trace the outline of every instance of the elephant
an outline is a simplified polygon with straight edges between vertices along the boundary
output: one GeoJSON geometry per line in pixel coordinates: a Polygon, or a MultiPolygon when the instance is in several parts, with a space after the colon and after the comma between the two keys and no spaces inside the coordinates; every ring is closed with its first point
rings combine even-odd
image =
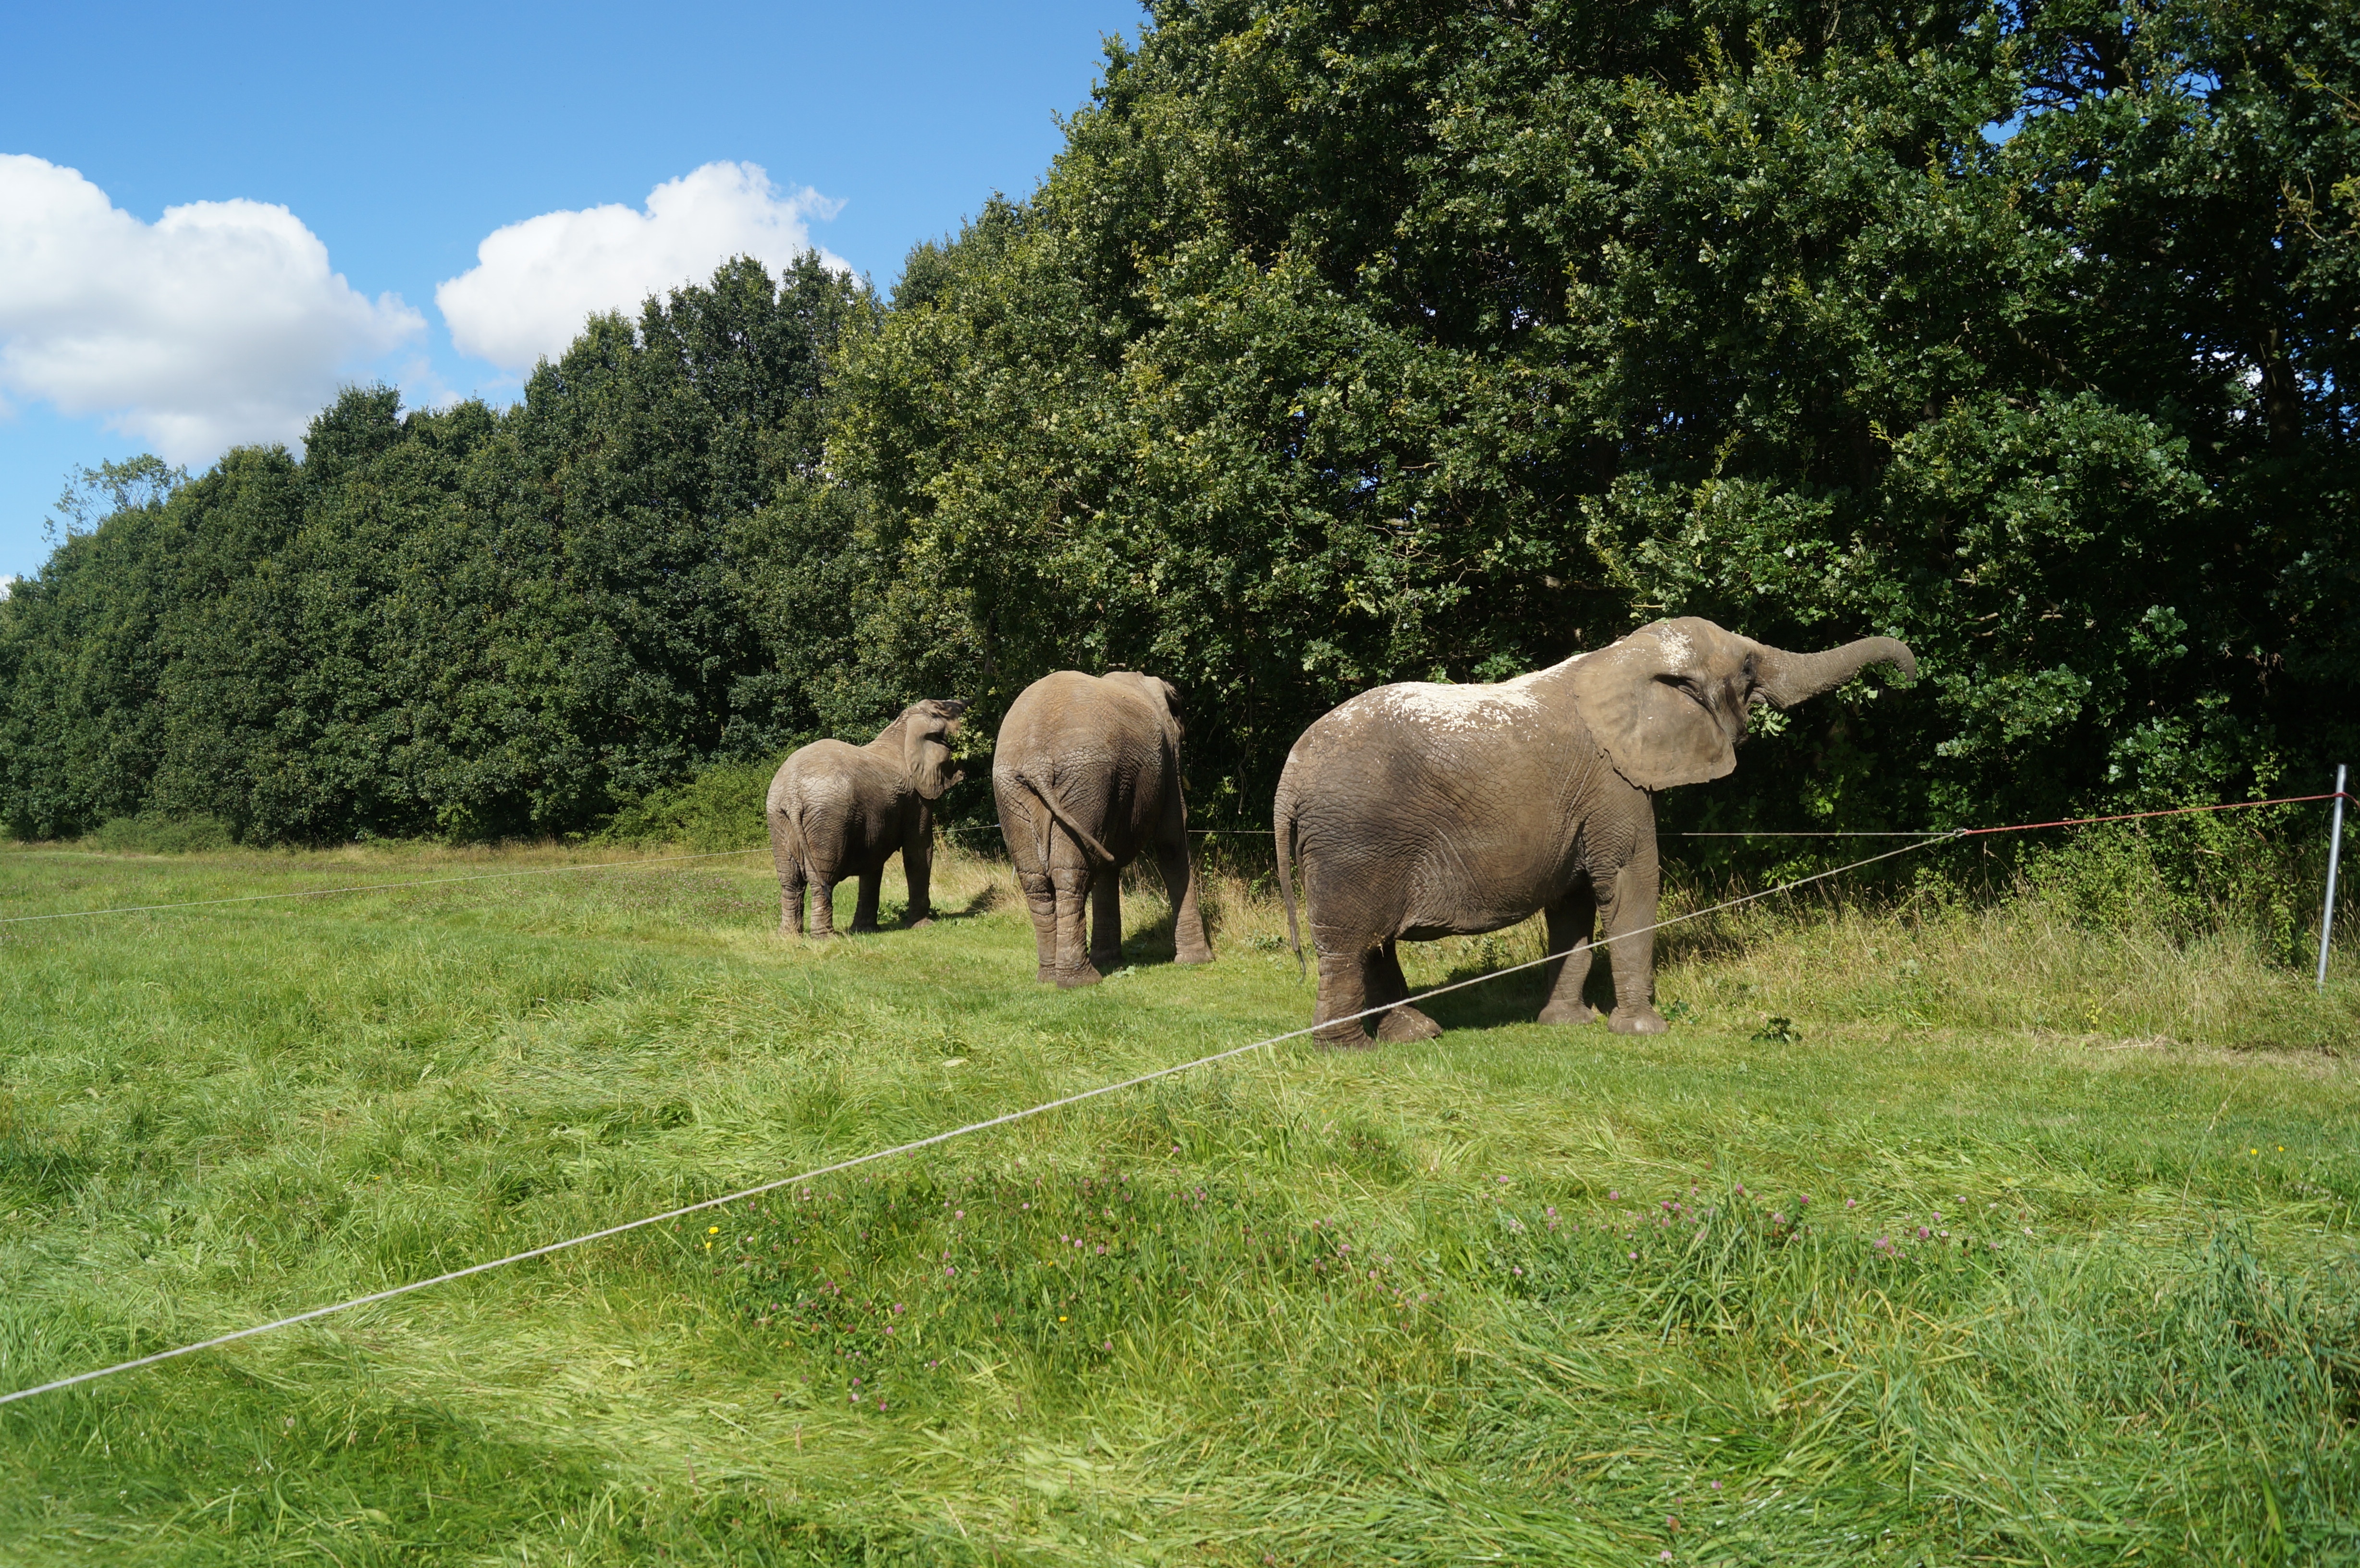
{"type": "Polygon", "coordinates": [[[1177,963],[1195,965],[1214,959],[1198,907],[1197,880],[1187,841],[1181,775],[1182,727],[1178,691],[1160,678],[1124,670],[1099,677],[1065,670],[1044,676],[1020,693],[1000,726],[995,746],[992,778],[1001,830],[1026,898],[1036,933],[1037,980],[1068,987],[1096,984],[1120,955],[1120,872],[1143,849],[1153,846],[1173,906],[1177,963]],[[1087,953],[1082,931],[1086,901],[1095,911],[1087,953]]]}
{"type": "Polygon", "coordinates": [[[1359,694],[1312,724],[1289,750],[1273,805],[1280,885],[1297,964],[1304,958],[1290,860],[1298,860],[1318,975],[1314,1037],[1333,1047],[1370,1044],[1360,1015],[1383,1007],[1374,1034],[1387,1042],[1435,1038],[1441,1029],[1409,1002],[1395,943],[1497,931],[1545,911],[1549,955],[1544,1023],[1588,1023],[1598,1016],[1583,1000],[1594,918],[1602,923],[1615,992],[1611,1030],[1652,1035],[1668,1028],[1652,1004],[1653,927],[1660,884],[1653,796],[1659,790],[1728,775],[1754,704],[1780,710],[1839,686],[1873,663],[1890,663],[1914,681],[1913,653],[1893,637],[1868,637],[1823,653],[1794,654],[1758,644],[1699,617],[1653,623],[1608,646],[1499,684],[1391,684],[1359,694]]]}
{"type": "Polygon", "coordinates": [[[781,931],[803,932],[807,887],[817,894],[810,919],[814,938],[835,937],[833,889],[847,875],[860,878],[852,933],[876,931],[882,868],[897,850],[902,855],[908,895],[905,923],[921,926],[931,921],[930,883],[934,801],[966,775],[948,772],[951,737],[958,731],[966,702],[931,699],[912,704],[866,746],[824,738],[794,751],[780,768],[767,793],[766,814],[781,893],[781,931]]]}

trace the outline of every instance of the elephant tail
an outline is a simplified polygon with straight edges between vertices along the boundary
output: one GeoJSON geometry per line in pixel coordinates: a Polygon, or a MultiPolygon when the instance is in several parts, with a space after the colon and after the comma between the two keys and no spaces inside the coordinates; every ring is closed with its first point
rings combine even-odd
{"type": "Polygon", "coordinates": [[[1077,824],[1061,805],[1053,789],[1045,789],[1019,770],[1011,770],[1013,778],[1043,802],[1054,821],[1065,828],[1085,850],[1100,863],[1110,866],[1117,859],[1097,839],[1077,824]]]}
{"type": "Polygon", "coordinates": [[[1287,920],[1290,946],[1297,959],[1299,977],[1308,973],[1299,932],[1296,904],[1291,866],[1294,851],[1295,831],[1295,799],[1282,779],[1282,787],[1274,808],[1274,841],[1278,880],[1287,920]]]}
{"type": "Polygon", "coordinates": [[[782,882],[802,877],[807,870],[807,859],[801,821],[802,802],[798,794],[790,793],[783,800],[774,797],[766,803],[765,812],[775,867],[782,882]]]}

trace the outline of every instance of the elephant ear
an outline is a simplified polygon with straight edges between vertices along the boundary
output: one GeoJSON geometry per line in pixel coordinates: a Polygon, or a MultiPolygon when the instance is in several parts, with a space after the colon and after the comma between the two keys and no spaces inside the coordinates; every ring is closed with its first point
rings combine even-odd
{"type": "Polygon", "coordinates": [[[1155,693],[1160,696],[1167,735],[1176,747],[1185,732],[1183,703],[1179,691],[1173,683],[1159,677],[1149,677],[1149,681],[1155,693]]]}
{"type": "Polygon", "coordinates": [[[930,802],[936,800],[951,787],[962,779],[965,774],[946,774],[953,756],[946,738],[956,728],[964,702],[931,701],[915,704],[903,716],[903,766],[920,797],[930,802]]]}
{"type": "Polygon", "coordinates": [[[1163,678],[1130,670],[1109,671],[1103,680],[1137,692],[1154,714],[1161,731],[1176,754],[1184,731],[1181,721],[1182,706],[1180,693],[1175,685],[1163,678]]]}
{"type": "Polygon", "coordinates": [[[1636,787],[1652,791],[1719,779],[1734,770],[1734,737],[1680,681],[1699,672],[1698,636],[1678,623],[1666,622],[1644,627],[1607,648],[1582,656],[1572,665],[1571,679],[1578,711],[1617,772],[1636,787]]]}

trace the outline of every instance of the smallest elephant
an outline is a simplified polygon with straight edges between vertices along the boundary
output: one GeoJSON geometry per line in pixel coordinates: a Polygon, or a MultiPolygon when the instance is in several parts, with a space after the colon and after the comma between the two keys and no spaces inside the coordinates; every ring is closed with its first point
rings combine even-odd
{"type": "Polygon", "coordinates": [[[896,851],[902,855],[908,891],[907,924],[929,922],[933,803],[965,773],[945,773],[966,702],[956,700],[929,700],[912,704],[870,743],[861,747],[834,739],[818,740],[791,754],[775,776],[768,793],[766,813],[781,893],[781,930],[803,933],[807,889],[815,894],[809,933],[816,938],[834,937],[833,889],[847,875],[859,877],[852,933],[876,931],[882,868],[896,851]]]}

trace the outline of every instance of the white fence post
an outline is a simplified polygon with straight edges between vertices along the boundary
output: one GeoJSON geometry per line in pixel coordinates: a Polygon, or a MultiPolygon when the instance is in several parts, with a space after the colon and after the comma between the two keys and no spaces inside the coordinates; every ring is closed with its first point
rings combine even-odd
{"type": "Polygon", "coordinates": [[[2332,814],[2330,849],[2317,968],[2317,986],[2322,991],[2325,987],[2333,909],[2336,887],[2346,785],[2347,765],[2338,765],[2332,814]]]}

